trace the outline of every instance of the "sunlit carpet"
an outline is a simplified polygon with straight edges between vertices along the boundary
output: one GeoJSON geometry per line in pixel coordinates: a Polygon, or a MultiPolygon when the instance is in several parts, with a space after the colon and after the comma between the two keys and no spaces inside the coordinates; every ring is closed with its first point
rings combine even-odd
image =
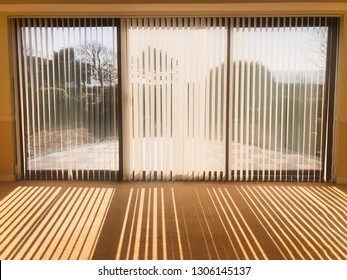
{"type": "Polygon", "coordinates": [[[347,195],[345,187],[325,184],[280,184],[192,183],[174,182],[156,183],[66,182],[28,181],[15,184],[0,184],[1,209],[0,216],[0,259],[215,259],[347,259],[347,195]]]}

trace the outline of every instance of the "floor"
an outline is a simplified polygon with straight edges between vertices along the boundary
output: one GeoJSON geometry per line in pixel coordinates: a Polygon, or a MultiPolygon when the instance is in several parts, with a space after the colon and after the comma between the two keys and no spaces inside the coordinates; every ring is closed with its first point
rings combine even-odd
{"type": "Polygon", "coordinates": [[[333,184],[303,183],[298,184],[270,183],[259,184],[241,183],[147,182],[20,181],[15,183],[0,183],[1,214],[0,218],[1,228],[0,259],[189,259],[343,259],[347,260],[347,186],[338,186],[333,184]]]}

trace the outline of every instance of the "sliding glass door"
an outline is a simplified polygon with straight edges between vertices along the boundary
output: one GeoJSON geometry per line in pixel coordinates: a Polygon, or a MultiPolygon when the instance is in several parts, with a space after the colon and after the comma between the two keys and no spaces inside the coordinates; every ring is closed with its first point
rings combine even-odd
{"type": "Polygon", "coordinates": [[[18,19],[14,22],[17,31],[18,65],[18,84],[21,125],[23,174],[25,178],[99,179],[116,179],[119,168],[119,114],[117,110],[117,105],[119,92],[118,73],[117,31],[118,27],[116,19],[41,19],[18,19]]]}
{"type": "Polygon", "coordinates": [[[274,18],[238,18],[230,20],[230,104],[229,131],[230,135],[229,146],[229,179],[234,180],[281,181],[285,180],[306,181],[312,180],[327,181],[331,175],[331,158],[332,144],[328,137],[332,132],[333,97],[336,61],[337,19],[306,17],[274,18]]]}
{"type": "Polygon", "coordinates": [[[226,19],[218,18],[173,18],[165,19],[158,18],[154,19],[135,19],[123,20],[122,25],[126,26],[127,38],[127,78],[128,89],[125,94],[130,95],[131,102],[130,106],[123,106],[124,113],[129,115],[127,127],[132,127],[127,136],[132,140],[129,157],[123,160],[129,161],[128,169],[123,171],[129,174],[131,179],[152,179],[170,180],[174,179],[215,180],[221,180],[225,169],[225,132],[227,33],[225,25],[226,19]]]}
{"type": "Polygon", "coordinates": [[[127,53],[125,66],[127,79],[123,79],[127,89],[125,97],[132,101],[123,108],[127,121],[127,138],[132,141],[124,161],[128,162],[124,171],[126,179],[169,180],[181,179],[188,180],[269,181],[328,181],[331,175],[332,121],[337,33],[337,18],[296,17],[264,17],[260,18],[182,18],[124,19],[122,23],[128,38],[124,47],[127,53]]]}
{"type": "Polygon", "coordinates": [[[144,180],[272,181],[327,181],[331,180],[333,118],[339,18],[323,17],[236,17],[214,18],[207,17],[191,18],[175,17],[157,18],[92,19],[14,19],[18,69],[17,74],[18,110],[20,119],[19,134],[21,138],[22,171],[25,178],[100,179],[144,180]]]}

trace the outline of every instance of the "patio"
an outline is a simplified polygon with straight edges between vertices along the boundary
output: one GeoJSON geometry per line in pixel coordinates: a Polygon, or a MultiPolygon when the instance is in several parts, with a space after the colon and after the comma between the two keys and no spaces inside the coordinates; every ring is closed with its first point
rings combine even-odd
{"type": "MultiPolygon", "coordinates": [[[[59,170],[63,169],[100,170],[113,170],[118,169],[119,162],[118,158],[119,150],[119,146],[118,142],[112,141],[106,141],[98,143],[73,146],[67,150],[67,148],[61,151],[54,151],[42,153],[35,157],[28,158],[28,170],[59,170]]],[[[238,143],[232,143],[231,150],[231,157],[232,169],[237,170],[298,170],[302,169],[317,170],[321,170],[321,163],[320,158],[286,151],[278,151],[265,149],[261,147],[251,146],[238,143]]],[[[209,143],[203,143],[204,151],[201,158],[213,159],[216,165],[215,168],[223,171],[224,165],[224,146],[222,142],[213,142],[209,141],[209,143]]],[[[154,146],[154,168],[157,168],[157,141],[143,139],[143,149],[146,149],[146,141],[154,141],[150,144],[154,146]]],[[[162,141],[160,141],[160,152],[162,155],[162,141]]],[[[172,158],[172,143],[170,143],[171,151],[172,158]]],[[[142,162],[145,162],[145,157],[142,162]]]]}

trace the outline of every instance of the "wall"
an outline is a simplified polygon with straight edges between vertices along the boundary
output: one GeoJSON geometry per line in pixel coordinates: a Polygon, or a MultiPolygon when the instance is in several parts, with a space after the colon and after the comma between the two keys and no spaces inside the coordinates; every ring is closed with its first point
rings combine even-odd
{"type": "Polygon", "coordinates": [[[347,77],[347,19],[346,21],[347,13],[345,9],[341,27],[340,54],[340,59],[338,67],[338,95],[335,104],[336,109],[335,120],[335,160],[334,164],[336,180],[336,183],[347,184],[347,116],[347,79],[344,77],[347,77]]]}
{"type": "Polygon", "coordinates": [[[0,14],[0,45],[1,49],[0,54],[0,181],[13,181],[15,178],[15,142],[15,122],[13,101],[11,93],[10,62],[9,51],[7,15],[0,14]]]}
{"type": "Polygon", "coordinates": [[[347,4],[345,0],[330,1],[317,1],[307,0],[304,4],[296,0],[288,0],[286,4],[275,0],[251,0],[247,1],[227,0],[214,1],[210,0],[188,0],[189,2],[178,0],[168,0],[164,1],[150,0],[111,1],[107,0],[31,0],[27,1],[21,0],[2,0],[0,7],[0,87],[0,181],[15,181],[16,148],[14,102],[11,87],[11,63],[8,18],[10,16],[28,16],[33,15],[38,16],[42,15],[67,16],[72,15],[105,16],[112,15],[117,16],[140,15],[238,15],[253,15],[257,14],[268,15],[296,15],[300,14],[313,15],[340,15],[342,19],[339,68],[338,93],[336,100],[335,131],[334,137],[335,141],[334,146],[335,153],[334,158],[334,174],[337,183],[347,183],[347,135],[347,79],[343,78],[347,76],[347,23],[344,19],[347,15],[347,4]],[[66,5],[60,4],[64,2],[73,4],[66,5]],[[114,2],[119,4],[108,4],[114,2]]]}

